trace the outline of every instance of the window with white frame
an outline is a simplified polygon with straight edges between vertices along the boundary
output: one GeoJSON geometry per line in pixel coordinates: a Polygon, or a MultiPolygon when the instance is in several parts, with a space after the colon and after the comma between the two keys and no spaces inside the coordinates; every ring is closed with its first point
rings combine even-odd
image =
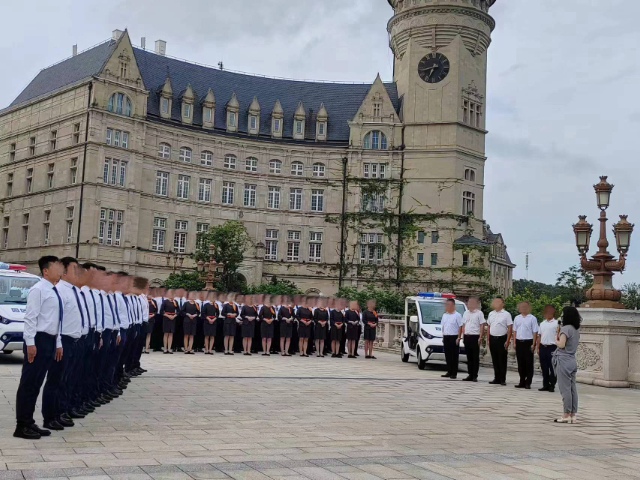
{"type": "Polygon", "coordinates": [[[303,163],[298,161],[294,161],[291,165],[291,175],[296,176],[303,176],[304,172],[304,165],[303,163]]]}
{"type": "Polygon", "coordinates": [[[80,130],[81,124],[76,122],[73,126],[73,133],[72,140],[73,144],[78,144],[80,141],[80,130]]]}
{"type": "Polygon", "coordinates": [[[300,260],[300,247],[301,231],[293,231],[289,230],[287,237],[287,261],[294,261],[296,262],[300,260]]]}
{"type": "Polygon", "coordinates": [[[205,247],[205,240],[206,242],[205,234],[209,233],[210,224],[206,223],[196,223],[196,230],[197,233],[196,238],[196,247],[201,248],[205,247]]]}
{"type": "Polygon", "coordinates": [[[368,162],[363,164],[363,174],[364,178],[379,178],[383,179],[387,177],[387,163],[372,163],[368,162]]]}
{"type": "Polygon", "coordinates": [[[106,133],[106,144],[115,147],[128,148],[129,134],[128,132],[114,129],[110,128],[107,128],[106,133]]]}
{"type": "Polygon", "coordinates": [[[169,99],[165,97],[162,97],[161,100],[161,112],[164,114],[168,114],[169,112],[169,99]]]}
{"type": "Polygon", "coordinates": [[[177,198],[185,199],[189,199],[189,189],[190,177],[186,175],[178,175],[177,188],[177,198]]]}
{"type": "Polygon", "coordinates": [[[47,188],[51,189],[52,188],[54,187],[54,174],[55,166],[52,162],[51,164],[48,164],[47,181],[47,188]]]}
{"type": "Polygon", "coordinates": [[[102,208],[100,212],[98,238],[100,244],[109,245],[120,246],[121,244],[123,234],[124,212],[119,210],[107,209],[102,208]]]}
{"type": "Polygon", "coordinates": [[[187,239],[188,222],[184,220],[176,220],[175,224],[174,241],[174,251],[177,253],[186,253],[187,239]]]}
{"type": "Polygon", "coordinates": [[[36,152],[36,137],[34,136],[32,137],[30,137],[29,154],[31,156],[35,156],[36,152]]]}
{"type": "Polygon", "coordinates": [[[480,103],[465,99],[463,102],[463,122],[468,125],[473,126],[471,127],[481,128],[482,124],[482,113],[483,107],[480,103]]]}
{"type": "Polygon", "coordinates": [[[66,222],[66,243],[73,243],[73,228],[74,210],[74,206],[69,206],[71,207],[67,207],[66,222]]]}
{"type": "Polygon", "coordinates": [[[476,173],[474,169],[468,168],[466,168],[464,174],[465,180],[475,182],[476,177],[476,173]]]}
{"type": "Polygon", "coordinates": [[[322,163],[314,163],[313,166],[313,176],[316,177],[324,177],[325,175],[325,165],[322,163]]]}
{"type": "Polygon", "coordinates": [[[320,212],[324,211],[324,190],[318,189],[313,189],[311,199],[311,210],[316,212],[320,212]]]}
{"type": "Polygon", "coordinates": [[[383,242],[383,234],[379,233],[362,233],[360,240],[360,259],[361,263],[372,264],[381,264],[383,260],[383,253],[384,249],[383,242]]]}
{"type": "Polygon", "coordinates": [[[366,134],[364,138],[363,147],[364,149],[383,150],[387,150],[387,139],[384,133],[380,131],[371,131],[366,134]]]}
{"type": "Polygon", "coordinates": [[[277,160],[271,160],[269,163],[269,173],[272,174],[280,174],[281,172],[281,168],[282,164],[281,161],[277,160]]]}
{"type": "Polygon", "coordinates": [[[278,240],[278,229],[267,229],[265,236],[265,260],[277,260],[278,240]]]}
{"type": "Polygon", "coordinates": [[[10,155],[9,160],[10,162],[15,161],[16,157],[16,143],[11,143],[10,146],[10,152],[9,150],[10,155]]]}
{"type": "Polygon", "coordinates": [[[373,213],[383,212],[385,207],[385,194],[383,193],[369,192],[371,193],[364,193],[362,196],[362,210],[368,212],[375,212],[373,213]]]}
{"type": "Polygon", "coordinates": [[[23,227],[22,244],[22,245],[26,247],[28,244],[28,237],[29,229],[28,225],[24,225],[23,227]]]}
{"type": "Polygon", "coordinates": [[[475,194],[467,191],[468,192],[463,192],[463,198],[462,215],[474,215],[475,207],[475,194]]]}
{"type": "Polygon", "coordinates": [[[309,232],[309,261],[315,263],[321,263],[322,254],[322,250],[323,232],[309,232]]]}
{"type": "Polygon", "coordinates": [[[198,196],[198,200],[202,202],[210,202],[212,193],[212,179],[200,179],[199,181],[198,196]]]}
{"type": "Polygon", "coordinates": [[[156,195],[166,196],[168,195],[169,173],[167,172],[157,171],[156,176],[156,195]]]}
{"type": "Polygon", "coordinates": [[[191,117],[191,104],[185,103],[183,105],[183,117],[188,119],[189,118],[191,117]]]}
{"type": "Polygon", "coordinates": [[[33,178],[33,173],[34,169],[32,168],[28,168],[26,174],[26,190],[27,194],[32,192],[33,178]]]}
{"type": "Polygon", "coordinates": [[[213,153],[210,151],[205,150],[201,152],[201,165],[208,166],[212,166],[213,164],[213,153]]]}
{"type": "Polygon", "coordinates": [[[188,147],[181,147],[180,150],[179,156],[179,160],[186,163],[191,163],[192,157],[192,149],[188,147]]]}
{"type": "Polygon", "coordinates": [[[250,130],[256,130],[257,128],[257,116],[253,115],[250,115],[249,118],[249,122],[250,130]]]}
{"type": "Polygon", "coordinates": [[[290,188],[289,209],[292,210],[302,210],[302,188],[290,188]]]}
{"type": "Polygon", "coordinates": [[[228,182],[224,181],[222,189],[222,203],[228,205],[232,205],[234,202],[234,198],[235,182],[228,182]]]}
{"type": "Polygon", "coordinates": [[[237,158],[236,156],[231,154],[227,154],[224,158],[224,162],[223,164],[224,168],[232,169],[236,169],[237,158]]]}
{"type": "Polygon", "coordinates": [[[320,136],[324,136],[326,131],[326,122],[319,122],[318,125],[318,135],[320,136]]]}
{"type": "Polygon", "coordinates": [[[245,170],[249,172],[257,172],[258,168],[258,159],[254,157],[247,157],[245,163],[245,170]]]}
{"type": "Polygon", "coordinates": [[[4,249],[7,249],[8,245],[9,230],[10,222],[10,218],[9,216],[5,216],[3,220],[3,233],[2,244],[4,249]]]}
{"type": "Polygon", "coordinates": [[[296,134],[301,135],[303,132],[303,121],[299,120],[296,120],[295,123],[295,130],[296,134]]]}
{"type": "Polygon", "coordinates": [[[212,109],[207,107],[204,107],[203,110],[203,118],[205,123],[212,123],[212,109]]]}
{"type": "Polygon", "coordinates": [[[72,158],[70,162],[70,184],[76,184],[77,182],[77,175],[78,159],[76,158],[72,158]]]}
{"type": "Polygon", "coordinates": [[[132,105],[131,101],[127,96],[122,93],[115,93],[109,98],[108,103],[107,110],[115,113],[124,115],[131,116],[132,112],[132,105]]]}
{"type": "Polygon", "coordinates": [[[56,149],[57,145],[57,130],[51,130],[50,133],[50,151],[52,151],[56,149]]]}
{"type": "Polygon", "coordinates": [[[164,252],[165,245],[166,231],[166,227],[167,219],[162,217],[154,217],[151,250],[156,251],[164,252]]]}
{"type": "Polygon", "coordinates": [[[280,187],[270,186],[268,188],[268,208],[273,209],[280,209],[280,195],[281,191],[280,187]]]}
{"type": "Polygon", "coordinates": [[[273,122],[273,132],[276,133],[280,133],[281,125],[281,120],[279,119],[274,119],[273,122]]]}
{"type": "Polygon", "coordinates": [[[257,186],[253,185],[245,184],[244,189],[244,198],[243,205],[246,207],[256,207],[256,192],[257,186]]]}
{"type": "Polygon", "coordinates": [[[171,148],[169,144],[164,142],[159,144],[159,148],[158,153],[159,158],[168,159],[170,159],[171,155],[171,148]]]}
{"type": "Polygon", "coordinates": [[[103,173],[103,182],[106,184],[123,187],[126,185],[126,180],[127,162],[116,159],[109,158],[105,158],[103,173]]]}
{"type": "Polygon", "coordinates": [[[8,173],[7,176],[7,183],[6,194],[7,198],[12,196],[13,184],[13,180],[14,174],[12,173],[8,173]]]}
{"type": "Polygon", "coordinates": [[[236,116],[235,112],[229,112],[228,115],[228,127],[234,128],[236,125],[236,116]]]}

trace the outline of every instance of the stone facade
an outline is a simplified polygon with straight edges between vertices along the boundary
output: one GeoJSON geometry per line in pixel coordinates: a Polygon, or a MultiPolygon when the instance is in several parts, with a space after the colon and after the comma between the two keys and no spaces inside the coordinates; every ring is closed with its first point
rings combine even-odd
{"type": "Polygon", "coordinates": [[[0,201],[2,259],[28,264],[33,271],[37,257],[47,253],[70,255],[143,275],[159,282],[172,270],[193,268],[197,232],[230,219],[242,220],[253,242],[241,271],[251,284],[276,276],[294,281],[303,290],[332,295],[339,286],[392,282],[407,289],[454,291],[463,296],[483,290],[489,283],[510,289],[512,263],[501,261],[493,250],[471,246],[455,248],[456,240],[467,235],[488,242],[483,216],[486,58],[493,23],[485,1],[394,2],[395,14],[388,25],[395,62],[393,83],[384,84],[378,76],[371,85],[319,84],[252,77],[195,65],[132,47],[128,32],[114,31],[114,39],[42,71],[11,106],[0,112],[0,179],[5,190],[0,201]],[[419,77],[417,66],[423,57],[433,52],[445,54],[451,64],[448,76],[432,84],[419,77]]]}

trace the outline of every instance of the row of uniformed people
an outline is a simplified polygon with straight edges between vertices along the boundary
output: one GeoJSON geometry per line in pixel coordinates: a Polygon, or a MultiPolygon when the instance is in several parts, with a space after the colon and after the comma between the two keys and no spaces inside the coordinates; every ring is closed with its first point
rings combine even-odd
{"type": "MultiPolygon", "coordinates": [[[[154,297],[150,305],[152,322],[156,332],[161,331],[162,339],[162,351],[168,355],[179,349],[175,336],[181,329],[185,354],[192,354],[203,344],[205,354],[213,354],[214,350],[224,351],[225,355],[241,352],[246,355],[260,351],[266,356],[274,352],[288,357],[297,350],[301,356],[309,356],[315,350],[317,356],[321,357],[330,353],[332,357],[343,357],[348,344],[348,358],[356,358],[359,340],[364,330],[365,352],[366,358],[373,358],[373,346],[378,318],[375,308],[375,300],[368,300],[366,309],[361,311],[357,302],[353,301],[347,306],[347,300],[312,296],[254,295],[225,294],[214,292],[187,292],[183,290],[155,289],[151,293],[154,297]]],[[[144,352],[148,352],[153,340],[151,331],[144,352]]]]}
{"type": "Polygon", "coordinates": [[[80,264],[72,257],[45,256],[38,260],[42,278],[28,293],[24,325],[24,360],[16,404],[16,429],[13,436],[34,440],[51,434],[51,430],[61,430],[74,426],[74,420],[83,418],[94,410],[121,395],[132,377],[146,372],[139,364],[147,332],[149,313],[147,297],[148,281],[141,277],[133,277],[124,272],[107,272],[105,268],[91,263],[80,264]],[[38,427],[34,419],[35,404],[42,387],[43,428],[38,427]]]}

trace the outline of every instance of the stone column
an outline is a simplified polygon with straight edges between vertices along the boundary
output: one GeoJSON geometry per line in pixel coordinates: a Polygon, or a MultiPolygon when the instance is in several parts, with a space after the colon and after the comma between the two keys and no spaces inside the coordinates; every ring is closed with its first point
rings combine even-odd
{"type": "Polygon", "coordinates": [[[580,330],[581,338],[577,353],[578,372],[577,377],[578,382],[613,388],[627,388],[631,386],[640,386],[640,312],[627,310],[599,308],[584,308],[579,310],[583,320],[580,330]]]}

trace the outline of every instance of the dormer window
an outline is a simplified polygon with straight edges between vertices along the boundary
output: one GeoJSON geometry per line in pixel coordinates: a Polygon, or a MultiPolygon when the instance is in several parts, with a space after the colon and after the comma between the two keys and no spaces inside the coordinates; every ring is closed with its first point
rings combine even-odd
{"type": "Polygon", "coordinates": [[[296,134],[302,134],[303,132],[303,122],[300,120],[296,120],[295,124],[296,134]]]}
{"type": "Polygon", "coordinates": [[[250,129],[252,130],[256,130],[257,128],[257,118],[255,115],[251,115],[249,118],[250,129]]]}
{"type": "Polygon", "coordinates": [[[324,122],[319,122],[318,127],[318,133],[320,136],[324,136],[325,135],[326,127],[326,123],[324,122]]]}
{"type": "Polygon", "coordinates": [[[186,118],[190,118],[191,116],[191,105],[189,104],[183,104],[183,117],[186,118]]]}
{"type": "Polygon", "coordinates": [[[281,120],[279,119],[274,119],[273,128],[274,133],[280,133],[281,127],[281,120]]]}
{"type": "Polygon", "coordinates": [[[387,150],[387,139],[384,133],[377,131],[371,131],[365,135],[363,143],[363,149],[383,150],[387,150]]]}
{"type": "Polygon", "coordinates": [[[203,110],[203,116],[204,122],[211,123],[212,121],[212,109],[210,108],[205,107],[203,110]]]}
{"type": "Polygon", "coordinates": [[[162,99],[161,97],[161,110],[162,114],[168,115],[169,113],[169,101],[167,98],[163,97],[162,99]]]}
{"type": "Polygon", "coordinates": [[[228,126],[234,128],[236,127],[236,117],[234,112],[229,112],[228,119],[228,126]]]}

